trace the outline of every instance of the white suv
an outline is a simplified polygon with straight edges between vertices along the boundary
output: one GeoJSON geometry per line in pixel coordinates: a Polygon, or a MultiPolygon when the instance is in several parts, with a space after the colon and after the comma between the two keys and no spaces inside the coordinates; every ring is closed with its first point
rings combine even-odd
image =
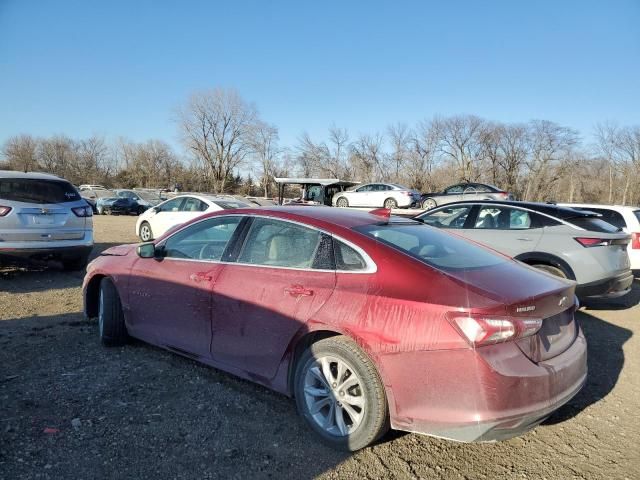
{"type": "Polygon", "coordinates": [[[92,210],[86,200],[82,198],[74,186],[66,180],[53,175],[38,173],[26,173],[0,170],[0,264],[13,263],[19,260],[46,260],[53,259],[61,261],[66,270],[79,270],[84,269],[93,246],[93,231],[92,210]]]}
{"type": "Polygon", "coordinates": [[[567,203],[558,205],[579,209],[592,211],[602,215],[601,219],[621,229],[632,236],[631,241],[627,248],[630,260],[631,268],[637,276],[640,271],[640,207],[613,205],[589,204],[571,204],[567,203]]]}

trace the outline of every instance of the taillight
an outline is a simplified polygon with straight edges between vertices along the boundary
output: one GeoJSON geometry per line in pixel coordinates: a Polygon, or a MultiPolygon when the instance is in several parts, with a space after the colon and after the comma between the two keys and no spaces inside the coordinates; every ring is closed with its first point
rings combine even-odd
{"type": "Polygon", "coordinates": [[[480,346],[504,342],[530,336],[538,332],[542,326],[543,320],[539,318],[490,316],[462,316],[458,313],[455,313],[450,316],[450,321],[453,325],[472,346],[480,346]]]}
{"type": "Polygon", "coordinates": [[[89,205],[85,207],[78,207],[72,208],[73,213],[77,216],[80,217],[91,217],[93,213],[92,214],[92,209],[89,205]]]}
{"type": "Polygon", "coordinates": [[[631,234],[631,248],[634,249],[640,249],[640,232],[636,232],[631,234]]]}
{"type": "Polygon", "coordinates": [[[6,216],[12,209],[11,207],[5,206],[0,206],[0,217],[6,216]]]}
{"type": "Polygon", "coordinates": [[[509,193],[507,192],[500,192],[498,195],[500,198],[505,199],[505,200],[509,198],[509,193]]]}
{"type": "Polygon", "coordinates": [[[607,246],[611,245],[611,241],[607,239],[603,239],[586,237],[576,237],[575,240],[583,246],[587,248],[591,247],[602,246],[607,246]]]}
{"type": "Polygon", "coordinates": [[[408,196],[412,196],[412,193],[409,191],[401,191],[400,193],[405,195],[408,196]]]}

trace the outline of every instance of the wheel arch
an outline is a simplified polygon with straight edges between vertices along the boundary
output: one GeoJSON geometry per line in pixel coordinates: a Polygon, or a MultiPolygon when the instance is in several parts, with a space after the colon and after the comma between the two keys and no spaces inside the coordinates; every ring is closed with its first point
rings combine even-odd
{"type": "Polygon", "coordinates": [[[100,284],[103,278],[107,278],[107,276],[103,274],[96,274],[90,279],[85,288],[84,297],[84,313],[87,318],[95,318],[98,314],[99,292],[100,288],[100,284]]]}
{"type": "Polygon", "coordinates": [[[344,335],[344,333],[334,330],[327,329],[324,327],[318,330],[308,331],[305,333],[301,333],[292,339],[287,350],[289,359],[288,363],[287,378],[287,390],[292,397],[294,392],[293,385],[296,365],[298,360],[304,351],[311,345],[316,342],[324,339],[342,335],[344,335]]]}
{"type": "Polygon", "coordinates": [[[552,266],[558,268],[564,272],[569,279],[576,280],[575,274],[573,270],[567,262],[561,258],[555,255],[543,252],[529,252],[518,255],[513,258],[529,265],[542,264],[552,266]]]}

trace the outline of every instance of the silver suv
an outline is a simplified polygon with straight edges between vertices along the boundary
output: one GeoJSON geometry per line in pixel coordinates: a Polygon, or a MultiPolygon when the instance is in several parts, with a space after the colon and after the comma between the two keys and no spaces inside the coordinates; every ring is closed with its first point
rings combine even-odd
{"type": "Polygon", "coordinates": [[[81,270],[86,266],[93,244],[93,232],[92,209],[70,182],[53,175],[34,173],[26,173],[0,170],[0,264],[24,260],[60,260],[66,270],[81,270]]]}
{"type": "Polygon", "coordinates": [[[500,252],[551,274],[577,281],[576,295],[582,299],[593,297],[608,298],[622,296],[630,291],[633,280],[627,248],[631,239],[630,235],[600,219],[598,214],[549,204],[508,201],[468,201],[453,203],[430,210],[416,217],[419,221],[435,227],[453,230],[461,236],[486,245],[500,252]]]}

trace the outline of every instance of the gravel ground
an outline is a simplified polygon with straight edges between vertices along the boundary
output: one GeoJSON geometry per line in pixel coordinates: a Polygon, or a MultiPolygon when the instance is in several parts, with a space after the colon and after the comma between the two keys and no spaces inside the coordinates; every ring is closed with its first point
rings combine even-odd
{"type": "MultiPolygon", "coordinates": [[[[66,273],[54,268],[46,270],[0,269],[0,479],[62,478],[357,478],[411,478],[482,479],[525,478],[570,479],[575,478],[640,479],[640,363],[639,316],[640,284],[636,281],[632,294],[623,300],[585,307],[578,313],[589,342],[589,380],[582,392],[544,424],[523,437],[495,444],[458,444],[418,435],[392,432],[378,444],[352,455],[336,452],[318,443],[297,417],[293,401],[245,381],[139,342],[122,348],[108,349],[99,346],[96,323],[82,318],[81,273],[66,273]]],[[[134,217],[95,217],[96,252],[118,243],[133,242],[134,217]]]]}

